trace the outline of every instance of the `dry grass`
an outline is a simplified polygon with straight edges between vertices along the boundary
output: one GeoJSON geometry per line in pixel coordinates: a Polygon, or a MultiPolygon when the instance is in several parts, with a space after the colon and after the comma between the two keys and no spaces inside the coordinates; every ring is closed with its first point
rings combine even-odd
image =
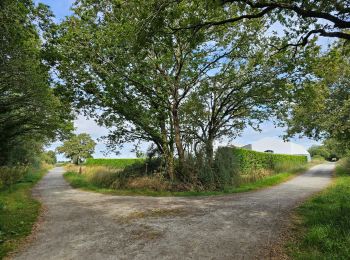
{"type": "Polygon", "coordinates": [[[149,189],[157,191],[161,191],[168,190],[171,186],[171,184],[166,180],[165,180],[163,176],[159,174],[154,174],[156,175],[150,176],[137,177],[129,180],[126,184],[127,188],[136,189],[149,189]]]}
{"type": "Polygon", "coordinates": [[[79,173],[81,170],[81,174],[85,176],[88,182],[90,182],[98,187],[106,188],[110,188],[111,186],[115,185],[116,180],[118,179],[118,174],[122,171],[119,169],[113,168],[105,166],[79,166],[70,164],[65,166],[65,170],[68,172],[79,173]]]}
{"type": "Polygon", "coordinates": [[[273,175],[275,173],[271,170],[263,169],[258,169],[253,172],[248,174],[240,175],[239,184],[245,184],[254,182],[258,180],[260,180],[269,176],[273,175]]]}

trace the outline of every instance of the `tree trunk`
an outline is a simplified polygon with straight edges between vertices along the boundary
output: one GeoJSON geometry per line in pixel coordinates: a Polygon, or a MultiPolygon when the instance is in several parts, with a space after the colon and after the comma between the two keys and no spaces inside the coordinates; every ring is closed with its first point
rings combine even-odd
{"type": "Polygon", "coordinates": [[[180,167],[183,165],[185,157],[184,150],[181,138],[180,123],[180,121],[178,115],[178,110],[177,106],[173,106],[172,112],[174,128],[175,142],[175,143],[177,150],[179,159],[179,163],[180,167]]]}
{"type": "Polygon", "coordinates": [[[165,122],[161,125],[162,141],[162,155],[165,161],[165,170],[171,181],[173,181],[175,178],[174,159],[173,148],[172,150],[173,142],[170,140],[168,140],[167,132],[166,129],[165,122]]]}
{"type": "Polygon", "coordinates": [[[205,145],[206,158],[207,158],[209,166],[212,166],[213,165],[214,157],[213,159],[214,155],[214,148],[213,144],[214,140],[213,138],[209,137],[205,145]]]}

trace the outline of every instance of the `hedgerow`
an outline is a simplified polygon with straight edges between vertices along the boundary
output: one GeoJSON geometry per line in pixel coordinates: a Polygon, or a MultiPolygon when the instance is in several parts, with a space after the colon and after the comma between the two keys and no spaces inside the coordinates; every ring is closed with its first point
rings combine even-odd
{"type": "Polygon", "coordinates": [[[234,161],[240,172],[245,173],[253,171],[259,169],[264,169],[268,170],[279,171],[283,170],[283,168],[287,168],[292,167],[298,165],[302,165],[307,163],[307,156],[291,155],[278,154],[258,152],[244,149],[232,148],[228,148],[232,150],[234,161]]]}
{"type": "Polygon", "coordinates": [[[243,149],[226,147],[222,147],[217,150],[215,160],[215,173],[217,186],[233,185],[237,186],[243,183],[251,182],[273,174],[300,168],[306,164],[307,160],[306,156],[290,155],[276,154],[259,152],[243,149]]]}

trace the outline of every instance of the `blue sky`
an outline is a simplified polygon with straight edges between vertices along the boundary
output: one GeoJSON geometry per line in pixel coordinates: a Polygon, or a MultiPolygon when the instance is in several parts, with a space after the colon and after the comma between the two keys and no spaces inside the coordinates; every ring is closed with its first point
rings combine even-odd
{"type": "MultiPolygon", "coordinates": [[[[265,137],[278,137],[282,136],[284,132],[284,128],[278,128],[274,127],[273,123],[268,121],[261,126],[262,130],[261,132],[257,132],[251,129],[247,128],[242,135],[230,143],[236,144],[240,144],[244,145],[258,140],[265,137]]],[[[76,128],[76,133],[88,133],[96,140],[100,137],[107,134],[109,132],[106,128],[98,126],[93,120],[84,118],[84,117],[80,115],[74,123],[76,128]]],[[[71,15],[70,7],[75,0],[35,0],[36,3],[40,2],[50,6],[56,17],[56,22],[61,21],[66,16],[71,15]]],[[[111,154],[107,155],[107,156],[103,153],[106,149],[103,143],[98,142],[95,152],[94,157],[97,158],[110,157],[130,158],[135,157],[135,154],[131,152],[133,145],[131,144],[126,144],[123,149],[118,156],[111,154]]],[[[307,148],[314,144],[318,144],[316,141],[305,138],[294,138],[291,140],[306,147],[307,148]]],[[[47,148],[50,149],[55,149],[60,143],[54,143],[47,148]]],[[[59,160],[65,159],[61,156],[59,156],[59,160]]],[[[221,145],[225,145],[224,141],[221,145]]]]}

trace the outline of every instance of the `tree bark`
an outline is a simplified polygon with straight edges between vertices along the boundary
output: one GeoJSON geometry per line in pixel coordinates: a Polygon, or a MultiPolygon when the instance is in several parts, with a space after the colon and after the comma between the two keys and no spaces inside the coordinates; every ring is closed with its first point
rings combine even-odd
{"type": "Polygon", "coordinates": [[[212,137],[209,137],[205,145],[206,158],[207,158],[209,166],[212,166],[213,165],[214,157],[214,148],[213,144],[214,140],[212,137]]]}
{"type": "Polygon", "coordinates": [[[184,152],[183,143],[182,145],[180,126],[180,121],[178,115],[178,109],[176,105],[173,105],[172,114],[173,118],[174,130],[175,139],[175,143],[177,150],[179,159],[180,169],[182,165],[183,165],[185,157],[184,152]]]}

